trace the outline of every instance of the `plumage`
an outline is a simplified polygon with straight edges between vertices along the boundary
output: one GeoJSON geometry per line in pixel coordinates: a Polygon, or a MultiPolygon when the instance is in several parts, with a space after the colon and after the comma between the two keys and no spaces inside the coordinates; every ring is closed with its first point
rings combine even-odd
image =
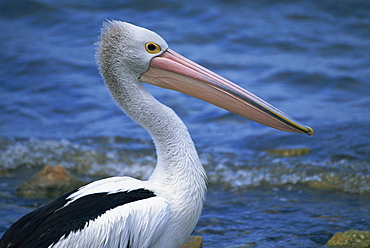
{"type": "MultiPolygon", "coordinates": [[[[98,219],[103,215],[110,211],[119,211],[118,206],[127,206],[138,201],[155,197],[155,195],[152,191],[145,189],[136,189],[131,191],[120,191],[113,193],[104,192],[100,193],[93,193],[82,196],[73,201],[68,200],[75,191],[62,196],[41,208],[25,216],[15,223],[8,231],[9,235],[14,231],[14,245],[24,247],[32,247],[45,248],[59,241],[62,237],[69,238],[69,236],[86,228],[93,228],[89,225],[102,222],[98,219]]],[[[104,239],[107,235],[100,238],[102,242],[107,243],[104,239]]],[[[108,227],[110,232],[113,231],[112,227],[108,227]]],[[[95,227],[93,231],[97,230],[95,227]]]]}
{"type": "Polygon", "coordinates": [[[119,107],[129,116],[149,132],[155,145],[157,156],[157,164],[149,180],[142,181],[128,177],[114,177],[95,181],[60,197],[48,204],[26,215],[9,228],[0,241],[0,247],[78,247],[111,248],[116,247],[147,248],[179,248],[195,227],[201,212],[206,191],[206,174],[202,166],[193,142],[185,125],[173,110],[157,101],[143,86],[142,82],[150,83],[161,87],[179,91],[204,100],[247,118],[281,130],[300,133],[313,134],[313,130],[309,127],[301,125],[279,110],[242,88],[174,52],[160,36],[153,32],[124,22],[114,21],[105,23],[98,46],[97,58],[100,72],[109,91],[119,107]]]}

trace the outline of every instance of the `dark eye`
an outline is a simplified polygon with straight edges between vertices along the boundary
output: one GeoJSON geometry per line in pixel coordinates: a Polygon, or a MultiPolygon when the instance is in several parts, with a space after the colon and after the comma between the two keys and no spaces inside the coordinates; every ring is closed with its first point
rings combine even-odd
{"type": "Polygon", "coordinates": [[[148,44],[148,46],[147,46],[149,51],[155,51],[156,47],[154,44],[148,44]]]}
{"type": "Polygon", "coordinates": [[[161,47],[155,43],[151,42],[147,42],[149,43],[146,43],[145,47],[147,52],[152,54],[159,53],[161,51],[161,47]]]}

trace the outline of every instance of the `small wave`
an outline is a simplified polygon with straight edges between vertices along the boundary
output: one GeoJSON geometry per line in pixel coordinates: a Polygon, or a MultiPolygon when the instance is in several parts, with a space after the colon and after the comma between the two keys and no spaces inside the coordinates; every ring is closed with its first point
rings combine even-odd
{"type": "Polygon", "coordinates": [[[55,165],[59,165],[71,171],[75,174],[90,177],[102,177],[118,175],[128,175],[143,178],[148,177],[148,167],[152,168],[155,165],[154,158],[150,145],[140,141],[127,139],[125,145],[119,149],[115,149],[122,143],[116,143],[118,138],[98,138],[94,139],[87,139],[75,141],[67,140],[13,139],[1,139],[0,170],[16,170],[25,167],[32,169],[40,169],[46,164],[55,165]]]}
{"type": "MultiPolygon", "coordinates": [[[[35,170],[40,169],[46,164],[55,165],[60,165],[79,177],[83,177],[91,180],[103,177],[126,175],[146,180],[150,175],[156,163],[156,157],[154,147],[150,141],[116,137],[97,137],[74,140],[8,139],[0,138],[0,170],[5,171],[27,168],[35,170]]],[[[246,189],[251,187],[266,186],[304,185],[314,188],[329,190],[338,190],[353,193],[370,194],[370,176],[367,172],[366,162],[335,158],[325,161],[311,161],[297,157],[282,157],[271,155],[264,151],[249,151],[241,157],[231,152],[215,154],[209,151],[201,151],[200,156],[208,175],[210,184],[237,191],[246,189]]]]}
{"type": "Polygon", "coordinates": [[[232,190],[241,190],[253,187],[267,186],[279,187],[289,185],[306,186],[313,188],[327,190],[342,191],[351,193],[370,194],[370,175],[364,172],[346,171],[339,169],[332,169],[336,167],[340,168],[342,162],[327,161],[330,165],[331,169],[322,166],[322,164],[306,163],[282,159],[272,159],[270,158],[253,165],[242,165],[235,167],[230,166],[221,162],[217,165],[213,171],[208,171],[209,180],[211,184],[220,184],[225,187],[232,190]]]}

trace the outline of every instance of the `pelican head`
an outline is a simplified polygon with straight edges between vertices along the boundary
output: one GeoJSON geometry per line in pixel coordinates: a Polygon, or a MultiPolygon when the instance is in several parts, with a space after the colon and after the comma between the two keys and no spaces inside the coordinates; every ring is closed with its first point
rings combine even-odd
{"type": "Polygon", "coordinates": [[[111,74],[120,73],[124,70],[124,76],[132,75],[139,79],[142,73],[148,70],[150,63],[152,59],[165,51],[168,47],[167,43],[157,34],[149,30],[125,22],[117,21],[106,21],[104,25],[101,36],[101,41],[99,45],[98,58],[101,73],[103,74],[104,78],[111,74]]]}
{"type": "Polygon", "coordinates": [[[211,71],[193,62],[170,49],[164,39],[157,34],[151,31],[125,22],[117,21],[106,22],[102,32],[101,41],[99,45],[98,58],[101,73],[105,80],[109,89],[114,88],[113,92],[121,91],[126,86],[122,85],[115,85],[121,80],[116,80],[124,75],[131,78],[127,80],[136,84],[143,82],[184,93],[208,102],[241,116],[257,122],[283,131],[308,134],[313,136],[313,129],[299,123],[280,110],[248,91],[211,71]],[[117,87],[123,88],[117,91],[117,87]]]}

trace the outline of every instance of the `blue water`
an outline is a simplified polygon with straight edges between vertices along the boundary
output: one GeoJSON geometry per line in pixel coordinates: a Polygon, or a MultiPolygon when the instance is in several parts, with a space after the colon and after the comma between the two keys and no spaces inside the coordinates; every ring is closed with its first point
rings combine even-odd
{"type": "Polygon", "coordinates": [[[46,164],[63,166],[74,176],[87,180],[116,175],[127,175],[147,179],[155,163],[155,151],[148,134],[120,111],[112,101],[100,78],[94,57],[95,47],[103,21],[107,19],[119,19],[154,30],[165,38],[172,49],[233,81],[278,107],[301,122],[314,128],[315,136],[311,137],[279,131],[260,125],[183,94],[151,86],[146,87],[158,99],[175,110],[188,126],[210,180],[209,191],[203,214],[194,233],[204,237],[204,247],[322,247],[334,232],[352,229],[370,230],[370,1],[276,1],[272,0],[254,1],[82,1],[0,1],[0,7],[0,192],[0,233],[23,215],[48,201],[16,197],[16,188],[25,180],[31,177],[46,164]],[[267,150],[307,148],[311,151],[304,156],[286,157],[270,154],[267,150]]]}

